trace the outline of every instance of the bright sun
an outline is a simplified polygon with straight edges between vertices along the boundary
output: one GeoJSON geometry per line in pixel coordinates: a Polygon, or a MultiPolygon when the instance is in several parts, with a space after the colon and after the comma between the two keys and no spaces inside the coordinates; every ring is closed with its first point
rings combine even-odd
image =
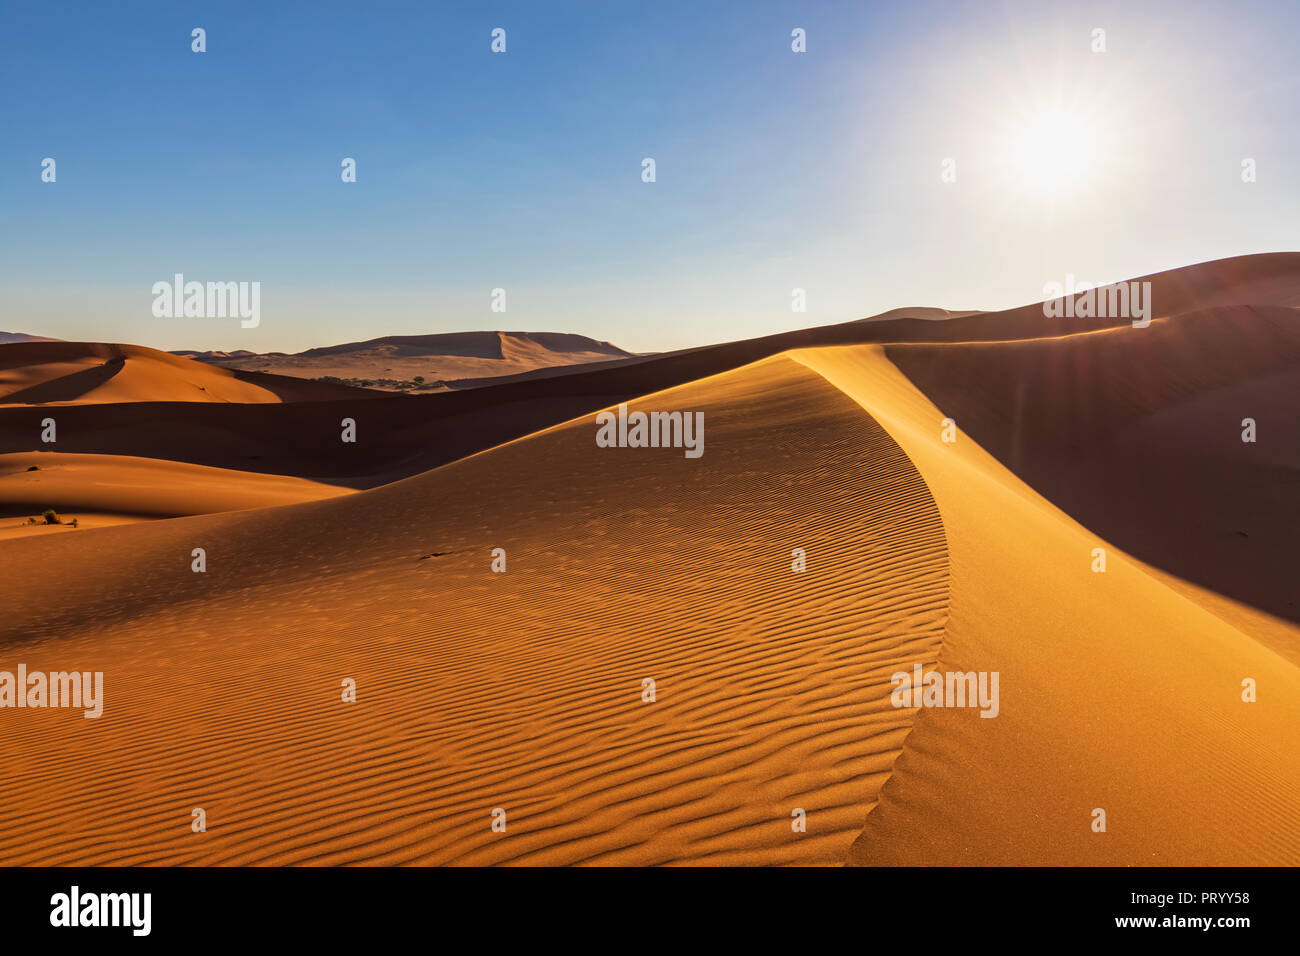
{"type": "Polygon", "coordinates": [[[1101,128],[1083,114],[1054,109],[1028,116],[1010,133],[1008,145],[1009,172],[1015,185],[1027,192],[1056,199],[1066,199],[1088,186],[1099,173],[1099,158],[1103,148],[1101,128]]]}

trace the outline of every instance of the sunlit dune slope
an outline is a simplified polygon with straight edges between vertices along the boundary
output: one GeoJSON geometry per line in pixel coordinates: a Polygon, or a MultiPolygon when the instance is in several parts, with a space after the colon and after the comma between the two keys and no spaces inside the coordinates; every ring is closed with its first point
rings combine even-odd
{"type": "Polygon", "coordinates": [[[79,517],[79,531],[102,523],[218,512],[275,506],[348,494],[347,489],[289,477],[255,474],[166,461],[119,456],[45,453],[0,454],[0,538],[22,533],[52,533],[69,530],[53,526],[27,527],[13,516],[38,515],[50,507],[66,518],[79,517]],[[95,517],[87,521],[83,516],[87,512],[95,517]]]}
{"type": "Polygon", "coordinates": [[[944,522],[949,547],[951,599],[939,670],[1000,672],[1000,715],[990,720],[967,708],[923,709],[850,857],[854,862],[873,864],[1290,864],[1300,863],[1300,737],[1300,669],[1259,641],[1199,606],[1032,491],[962,431],[952,444],[941,441],[941,412],[886,358],[879,346],[801,351],[794,356],[855,398],[901,444],[931,489],[944,522]],[[1258,682],[1258,702],[1241,701],[1243,678],[1258,682]],[[1108,553],[1105,573],[1092,571],[1095,547],[1108,553]],[[1092,832],[1093,810],[1106,812],[1107,832],[1092,832]]]}
{"type": "Polygon", "coordinates": [[[0,404],[179,402],[223,402],[246,403],[286,402],[371,397],[374,393],[345,386],[265,374],[223,369],[141,346],[129,345],[51,341],[14,343],[0,346],[0,404]]]}
{"type": "Polygon", "coordinates": [[[10,542],[0,549],[4,660],[35,668],[104,670],[107,704],[98,721],[64,712],[1,711],[0,861],[7,863],[837,863],[843,859],[910,725],[910,712],[890,706],[889,674],[936,658],[947,609],[947,564],[943,530],[928,492],[906,456],[858,405],[797,362],[778,358],[636,401],[634,409],[703,411],[705,455],[692,461],[679,449],[598,448],[590,416],[378,490],[322,502],[10,542]],[[206,548],[208,573],[190,572],[192,548],[206,548]],[[340,702],[342,679],[357,680],[357,703],[340,702]],[[208,832],[190,832],[193,808],[207,811],[208,832]],[[507,572],[491,572],[492,548],[506,549],[507,572]],[[807,549],[807,571],[792,571],[792,549],[807,549]],[[507,811],[506,833],[490,830],[493,809],[507,811]],[[791,830],[796,809],[807,812],[807,833],[791,830]],[[656,681],[656,702],[642,702],[644,680],[656,681]]]}

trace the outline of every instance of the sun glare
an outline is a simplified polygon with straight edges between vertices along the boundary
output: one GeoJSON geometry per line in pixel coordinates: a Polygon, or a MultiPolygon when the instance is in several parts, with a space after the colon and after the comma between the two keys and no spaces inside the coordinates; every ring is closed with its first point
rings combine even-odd
{"type": "Polygon", "coordinates": [[[1055,109],[1024,118],[1018,127],[1011,129],[1008,139],[1008,171],[1014,184],[1026,192],[1058,199],[1066,199],[1092,183],[1098,177],[1103,142],[1101,128],[1084,114],[1055,109]]]}

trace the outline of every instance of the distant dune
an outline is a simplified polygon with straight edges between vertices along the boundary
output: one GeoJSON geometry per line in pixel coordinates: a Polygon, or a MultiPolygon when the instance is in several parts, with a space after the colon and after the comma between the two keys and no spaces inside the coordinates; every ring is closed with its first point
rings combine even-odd
{"type": "MultiPolygon", "coordinates": [[[[105,715],[2,713],[0,864],[799,864],[1300,865],[1300,624],[1294,551],[1300,528],[1300,252],[1212,261],[1151,276],[1152,324],[1135,329],[1127,317],[1048,318],[1041,303],[989,314],[901,308],[878,318],[653,356],[625,356],[434,395],[279,396],[264,379],[128,346],[1,346],[6,388],[89,397],[0,406],[0,497],[15,520],[50,499],[86,508],[87,528],[39,529],[0,542],[0,647],[35,670],[104,670],[105,715]],[[692,461],[678,448],[599,448],[593,414],[623,401],[635,409],[704,412],[705,454],[692,461]],[[1000,707],[992,720],[972,708],[893,707],[891,676],[915,668],[1000,674],[1000,707]],[[220,402],[194,396],[196,368],[231,388],[264,388],[276,398],[220,402]],[[60,427],[57,453],[38,440],[52,410],[60,427]],[[192,807],[206,808],[209,831],[196,839],[188,824],[192,807]],[[355,420],[357,442],[340,441],[341,419],[355,420]],[[493,809],[507,811],[507,833],[491,831],[493,809]],[[344,680],[356,681],[357,703],[340,701],[344,680]],[[195,547],[208,555],[204,573],[190,570],[195,547]]],[[[469,335],[439,346],[469,361],[501,361],[516,343],[469,335]]]]}
{"type": "Polygon", "coordinates": [[[0,332],[0,344],[8,344],[24,342],[54,342],[61,340],[23,333],[5,332],[0,332]]]}
{"type": "Polygon", "coordinates": [[[383,382],[413,382],[419,376],[425,388],[466,379],[487,379],[540,369],[630,358],[631,354],[609,343],[567,333],[478,331],[470,332],[385,337],[333,346],[313,348],[300,353],[203,352],[189,351],[176,353],[226,368],[267,371],[304,378],[334,377],[340,379],[370,381],[378,387],[397,387],[383,382]]]}
{"type": "Polygon", "coordinates": [[[369,393],[340,385],[303,381],[294,378],[218,368],[142,346],[45,341],[0,345],[0,405],[68,403],[93,404],[159,401],[256,403],[319,400],[346,397],[363,397],[369,393]]]}

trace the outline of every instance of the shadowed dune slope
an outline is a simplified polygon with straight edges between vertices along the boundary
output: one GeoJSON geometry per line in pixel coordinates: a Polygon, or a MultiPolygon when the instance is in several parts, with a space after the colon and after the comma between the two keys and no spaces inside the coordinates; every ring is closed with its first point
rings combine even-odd
{"type": "Polygon", "coordinates": [[[266,403],[372,397],[375,393],[340,385],[265,374],[222,369],[142,346],[95,343],[43,341],[0,345],[0,405],[68,403],[92,404],[149,402],[266,403]]]}
{"type": "Polygon", "coordinates": [[[63,711],[1,711],[0,863],[835,863],[842,860],[908,732],[911,714],[889,704],[889,677],[896,669],[935,662],[947,609],[947,562],[943,528],[925,485],[901,450],[859,406],[800,364],[778,358],[636,401],[633,408],[704,412],[705,456],[686,460],[681,449],[598,448],[589,416],[384,488],[329,501],[10,542],[1,548],[3,660],[37,669],[104,670],[106,705],[98,721],[63,711]],[[208,573],[191,574],[189,553],[206,547],[208,573]],[[190,832],[192,808],[206,809],[208,833],[190,832]],[[357,703],[340,702],[342,679],[357,680],[357,703]],[[507,572],[491,573],[492,548],[506,549],[507,572]],[[490,813],[506,809],[507,833],[492,833],[490,813]],[[806,548],[808,570],[792,572],[792,549],[806,548]],[[794,810],[807,811],[807,833],[792,832],[794,810]],[[656,702],[642,702],[644,679],[656,681],[656,702]]]}
{"type": "Polygon", "coordinates": [[[939,670],[1000,673],[1000,714],[987,720],[970,708],[923,708],[850,856],[865,864],[1237,865],[1300,864],[1300,738],[1293,732],[1300,718],[1300,667],[1196,603],[1035,493],[961,431],[954,444],[941,441],[941,412],[875,347],[809,350],[794,355],[860,402],[905,450],[931,489],[943,519],[949,548],[950,606],[939,670]],[[1242,679],[1258,681],[1258,703],[1242,702],[1242,679]],[[1106,573],[1093,573],[1094,548],[1107,551],[1106,573]],[[1105,834],[1090,829],[1097,807],[1108,814],[1105,834]]]}

